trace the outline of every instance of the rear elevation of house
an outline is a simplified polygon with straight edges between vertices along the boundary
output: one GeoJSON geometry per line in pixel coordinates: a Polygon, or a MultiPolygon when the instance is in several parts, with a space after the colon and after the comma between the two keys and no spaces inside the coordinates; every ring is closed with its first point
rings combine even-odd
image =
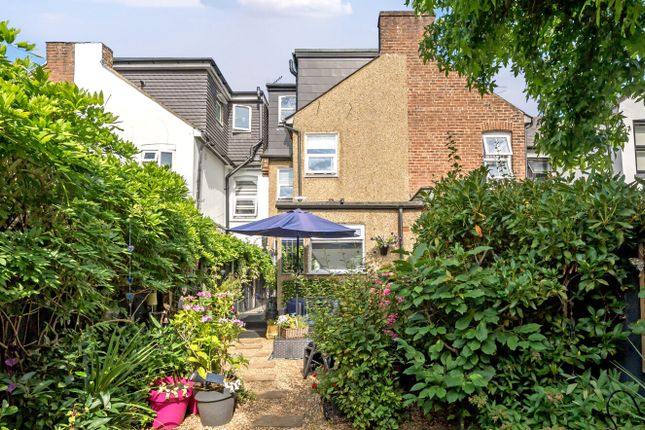
{"type": "Polygon", "coordinates": [[[372,237],[395,234],[404,248],[410,249],[414,241],[410,229],[423,208],[419,197],[451,170],[450,147],[457,150],[463,170],[467,172],[483,165],[488,167],[491,178],[524,178],[526,173],[525,127],[533,119],[498,95],[481,95],[467,89],[465,79],[439,71],[435,63],[424,64],[419,57],[418,44],[426,26],[432,23],[433,17],[417,17],[411,12],[381,12],[379,19],[379,50],[295,50],[292,62],[296,83],[269,85],[269,145],[263,156],[263,171],[269,178],[270,213],[275,213],[299,207],[354,228],[358,232],[355,238],[339,240],[312,240],[306,248],[308,273],[341,273],[361,268],[373,258],[380,264],[394,256],[380,257],[372,237]]]}
{"type": "Polygon", "coordinates": [[[47,67],[51,70],[50,79],[57,81],[70,81],[87,90],[104,94],[105,108],[119,117],[120,134],[140,149],[139,162],[165,165],[183,176],[191,195],[195,200],[199,209],[222,227],[231,227],[266,217],[268,213],[268,200],[257,196],[266,196],[269,180],[261,174],[259,156],[267,142],[268,129],[267,125],[268,105],[265,95],[259,88],[248,91],[233,91],[212,58],[125,58],[113,57],[112,50],[100,43],[48,42],[47,47],[47,67]]]}

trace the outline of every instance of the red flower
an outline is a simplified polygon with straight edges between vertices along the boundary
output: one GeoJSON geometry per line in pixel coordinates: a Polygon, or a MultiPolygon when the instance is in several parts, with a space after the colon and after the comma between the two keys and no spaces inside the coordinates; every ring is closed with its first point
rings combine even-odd
{"type": "Polygon", "coordinates": [[[312,389],[316,389],[318,385],[315,381],[313,384],[312,382],[312,389]]]}

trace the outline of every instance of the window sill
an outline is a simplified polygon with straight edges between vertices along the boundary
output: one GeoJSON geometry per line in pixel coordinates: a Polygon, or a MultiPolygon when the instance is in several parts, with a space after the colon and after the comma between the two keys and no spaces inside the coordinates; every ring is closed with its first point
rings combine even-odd
{"type": "Polygon", "coordinates": [[[339,177],[338,173],[334,174],[319,174],[305,173],[305,178],[337,178],[339,177]]]}
{"type": "Polygon", "coordinates": [[[233,128],[232,131],[235,134],[250,133],[253,131],[249,130],[241,129],[237,129],[233,128]]]}
{"type": "Polygon", "coordinates": [[[321,270],[317,271],[309,271],[305,274],[310,275],[323,276],[346,275],[351,275],[364,274],[365,272],[365,268],[358,270],[350,270],[328,271],[321,270]]]}

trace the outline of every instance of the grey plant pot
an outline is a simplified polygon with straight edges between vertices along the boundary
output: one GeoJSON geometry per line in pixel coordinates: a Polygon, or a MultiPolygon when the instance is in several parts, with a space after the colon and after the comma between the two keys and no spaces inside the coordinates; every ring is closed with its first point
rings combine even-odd
{"type": "Polygon", "coordinates": [[[206,427],[220,426],[229,423],[233,416],[235,401],[235,395],[225,388],[223,392],[215,391],[197,391],[194,397],[197,402],[201,424],[206,427]]]}

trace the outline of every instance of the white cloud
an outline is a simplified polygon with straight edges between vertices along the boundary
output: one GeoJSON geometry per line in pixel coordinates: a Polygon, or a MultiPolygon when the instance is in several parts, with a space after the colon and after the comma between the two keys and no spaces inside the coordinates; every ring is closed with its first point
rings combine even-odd
{"type": "Polygon", "coordinates": [[[93,0],[105,3],[114,3],[126,6],[133,7],[156,8],[198,8],[203,7],[202,0],[93,0]]]}
{"type": "Polygon", "coordinates": [[[351,14],[352,10],[351,4],[342,0],[238,0],[241,5],[261,10],[280,14],[312,16],[333,16],[351,14]]]}

